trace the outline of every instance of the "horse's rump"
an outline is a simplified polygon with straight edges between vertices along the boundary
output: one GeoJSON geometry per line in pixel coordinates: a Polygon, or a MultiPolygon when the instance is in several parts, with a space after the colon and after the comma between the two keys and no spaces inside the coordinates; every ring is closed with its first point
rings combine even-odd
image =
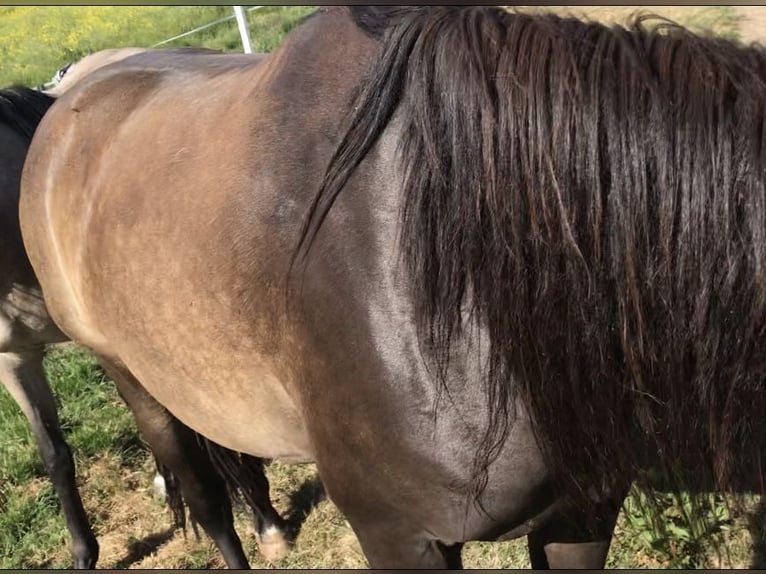
{"type": "Polygon", "coordinates": [[[310,189],[301,176],[309,168],[320,174],[317,151],[325,148],[335,119],[316,106],[316,90],[291,89],[304,78],[293,69],[326,55],[301,52],[302,58],[280,56],[286,47],[268,57],[206,54],[137,54],[92,73],[63,96],[48,118],[46,140],[31,149],[24,197],[29,210],[51,219],[51,230],[24,230],[40,236],[31,242],[30,257],[43,262],[41,277],[53,316],[69,336],[107,357],[117,356],[161,403],[196,431],[228,448],[261,457],[305,460],[313,457],[298,408],[292,360],[279,352],[283,342],[283,283],[289,250],[298,227],[297,209],[310,189]],[[56,173],[57,190],[48,189],[45,174],[56,173]],[[321,123],[318,129],[305,129],[306,123],[321,123]],[[76,224],[65,218],[80,213],[76,224]],[[248,431],[251,420],[260,423],[248,431]]]}

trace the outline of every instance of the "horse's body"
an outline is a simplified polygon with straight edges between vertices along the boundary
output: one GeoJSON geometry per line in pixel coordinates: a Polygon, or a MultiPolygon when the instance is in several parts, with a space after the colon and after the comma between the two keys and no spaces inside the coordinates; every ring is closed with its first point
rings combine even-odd
{"type": "MultiPolygon", "coordinates": [[[[129,48],[94,53],[70,67],[59,83],[44,94],[24,89],[11,89],[0,92],[0,223],[0,243],[3,247],[0,262],[0,380],[22,409],[30,423],[48,472],[59,496],[70,533],[75,567],[94,567],[98,557],[98,545],[83,507],[76,484],[74,464],[69,448],[61,432],[55,401],[43,370],[42,363],[46,345],[68,341],[48,315],[40,288],[23,246],[18,219],[18,200],[21,172],[29,143],[38,123],[54,100],[50,96],[59,96],[94,70],[139,53],[145,53],[157,63],[174,50],[158,51],[129,48]]],[[[280,557],[286,549],[287,526],[270,504],[262,461],[246,457],[241,460],[209,442],[206,447],[233,488],[241,487],[244,495],[254,511],[261,552],[268,560],[280,557]]],[[[192,505],[197,506],[199,497],[211,498],[197,509],[203,526],[209,531],[209,507],[217,505],[214,513],[225,517],[228,498],[209,463],[199,462],[202,477],[193,478],[192,505]]],[[[140,428],[146,425],[166,425],[166,436],[182,435],[188,432],[167,417],[157,405],[147,402],[142,405],[130,404],[140,428]]],[[[185,515],[176,478],[158,459],[158,466],[166,483],[166,497],[174,513],[177,527],[185,527],[185,515]]],[[[214,525],[213,537],[226,538],[225,546],[236,547],[240,543],[230,526],[214,525]]],[[[188,459],[207,459],[202,445],[196,445],[187,451],[188,459]]],[[[221,54],[204,50],[185,50],[189,53],[221,54]]]]}
{"type": "Polygon", "coordinates": [[[327,222],[328,234],[345,239],[318,243],[304,287],[309,320],[298,328],[285,322],[283,289],[290,254],[314,190],[333,151],[352,91],[377,47],[347,18],[329,14],[318,16],[262,64],[209,70],[200,57],[182,55],[176,65],[154,70],[135,57],[95,75],[63,97],[44,124],[43,146],[57,152],[31,154],[25,200],[32,259],[44,284],[46,300],[57,323],[74,339],[133,377],[180,420],[225,447],[260,457],[317,462],[331,497],[350,518],[373,565],[417,563],[405,542],[400,556],[385,545],[378,550],[365,541],[365,530],[378,524],[392,541],[405,537],[424,547],[426,564],[439,541],[449,544],[477,538],[491,538],[514,527],[522,535],[551,502],[536,494],[545,488],[545,471],[526,422],[517,423],[501,463],[486,495],[501,526],[482,517],[465,495],[479,438],[469,421],[484,410],[482,393],[460,382],[478,376],[458,367],[451,390],[453,399],[441,398],[438,417],[432,383],[420,359],[405,278],[393,266],[399,202],[396,185],[384,175],[394,169],[395,130],[381,144],[386,151],[367,163],[359,175],[359,186],[375,185],[375,197],[347,194],[355,203],[327,222]],[[56,173],[56,195],[43,193],[36,182],[56,173]],[[117,173],[100,162],[127,159],[134,168],[117,173]],[[79,212],[81,225],[66,229],[56,222],[79,212]],[[306,85],[303,69],[324,69],[306,85]],[[68,157],[81,157],[78,168],[67,169],[68,157]],[[336,34],[352,38],[353,49],[335,39],[336,34]],[[369,316],[365,321],[348,321],[351,313],[369,316]],[[381,507],[380,493],[397,493],[381,507]],[[31,227],[32,214],[48,225],[31,227]],[[421,504],[424,490],[436,504],[421,504]],[[369,475],[378,475],[371,495],[369,475]],[[506,486],[520,494],[506,496],[506,486]],[[364,236],[373,227],[377,238],[364,236]]]}
{"type": "MultiPolygon", "coordinates": [[[[515,17],[482,8],[403,12],[336,8],[319,10],[258,66],[242,61],[211,67],[197,56],[184,56],[160,69],[137,57],[95,74],[64,96],[44,121],[25,168],[21,215],[23,233],[52,315],[65,333],[92,350],[125,381],[145,390],[190,427],[229,448],[260,457],[316,461],[329,495],[348,517],[372,566],[458,566],[462,541],[529,535],[533,566],[603,566],[623,489],[634,476],[623,471],[588,489],[597,501],[586,512],[559,514],[567,498],[553,493],[554,478],[566,471],[542,455],[531,420],[547,422],[545,409],[522,393],[503,393],[484,383],[487,360],[506,385],[549,384],[567,389],[567,370],[550,370],[541,357],[559,357],[559,323],[570,315],[539,314],[540,326],[522,319],[517,307],[507,332],[483,321],[502,312],[503,278],[492,288],[469,279],[439,288],[427,266],[439,261],[442,273],[514,271],[503,260],[519,248],[534,263],[536,251],[559,240],[554,199],[537,215],[555,231],[535,245],[492,227],[505,215],[517,230],[513,202],[489,193],[499,213],[483,204],[488,176],[509,173],[491,162],[496,139],[510,129],[479,106],[498,105],[482,83],[506,80],[480,58],[506,48],[500,39],[515,17]],[[469,217],[486,217],[486,245],[464,247],[460,227],[439,226],[453,214],[469,217]],[[508,351],[513,374],[490,353],[544,327],[540,354],[508,351]],[[310,255],[293,276],[290,308],[284,295],[293,252],[302,230],[309,231],[310,255]],[[447,199],[437,194],[452,181],[436,170],[441,161],[457,174],[479,170],[447,199]],[[323,194],[307,227],[301,225],[340,141],[322,192],[340,192],[332,205],[323,194]],[[420,316],[436,317],[436,346],[423,345],[420,316]],[[404,158],[419,157],[407,170],[407,195],[402,193],[403,168],[395,151],[402,140],[404,158]],[[462,317],[462,323],[444,339],[442,317],[462,317]],[[401,222],[410,209],[419,217],[415,233],[401,222]],[[499,265],[485,264],[483,247],[497,249],[499,265]],[[508,433],[488,434],[488,424],[500,420],[508,433]],[[395,31],[381,42],[374,35],[391,24],[395,31]],[[485,474],[477,455],[490,445],[485,474]],[[444,97],[444,108],[433,107],[426,97],[444,97]],[[486,478],[474,505],[476,476],[486,478]],[[406,259],[402,260],[398,242],[403,236],[406,259]],[[541,382],[534,369],[549,375],[541,382]]],[[[575,396],[590,403],[565,405],[562,415],[589,408],[600,396],[575,396]]],[[[532,298],[551,292],[554,283],[545,282],[523,296],[532,298]]],[[[547,30],[530,26],[529,44],[547,30]]],[[[562,253],[579,261],[562,239],[562,253]]],[[[535,428],[548,439],[554,427],[535,428]]],[[[568,457],[583,467],[576,449],[568,457]]]]}

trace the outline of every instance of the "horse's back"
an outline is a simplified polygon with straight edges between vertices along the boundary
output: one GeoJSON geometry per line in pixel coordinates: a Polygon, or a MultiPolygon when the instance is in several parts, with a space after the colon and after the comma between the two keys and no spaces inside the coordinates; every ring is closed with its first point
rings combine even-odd
{"type": "MultiPolygon", "coordinates": [[[[74,87],[80,85],[85,78],[101,69],[117,63],[124,63],[123,70],[129,63],[146,67],[195,67],[200,65],[200,56],[209,58],[208,65],[217,65],[227,67],[243,65],[237,58],[228,57],[220,58],[225,54],[219,51],[203,48],[177,48],[157,49],[130,47],[106,49],[91,53],[75,63],[69,64],[58,73],[63,75],[56,85],[45,92],[57,98],[74,87]]],[[[241,57],[251,61],[259,59],[261,55],[256,54],[241,57]]]]}

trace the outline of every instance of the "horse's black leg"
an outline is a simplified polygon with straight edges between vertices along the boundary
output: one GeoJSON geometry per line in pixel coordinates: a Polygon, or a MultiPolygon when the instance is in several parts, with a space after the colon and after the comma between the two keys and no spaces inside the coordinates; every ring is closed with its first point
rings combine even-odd
{"type": "Polygon", "coordinates": [[[369,521],[361,522],[349,519],[371,568],[376,569],[462,569],[462,543],[447,545],[431,538],[424,532],[415,530],[407,523],[386,521],[381,515],[377,520],[372,515],[369,521]]]}
{"type": "Polygon", "coordinates": [[[458,543],[447,546],[448,545],[442,545],[445,558],[448,569],[453,570],[463,569],[462,558],[462,553],[463,543],[458,543]]]}
{"type": "Polygon", "coordinates": [[[345,516],[355,533],[371,569],[462,569],[462,543],[447,543],[435,538],[421,526],[402,513],[400,508],[390,506],[385,497],[391,491],[383,489],[384,497],[380,495],[381,491],[370,486],[370,481],[364,479],[365,467],[346,464],[338,464],[338,460],[330,461],[335,464],[323,465],[320,459],[318,466],[320,477],[327,496],[345,516]]]}
{"type": "Polygon", "coordinates": [[[280,559],[285,555],[288,549],[287,539],[289,535],[287,522],[280,516],[271,503],[269,492],[269,483],[265,474],[264,463],[260,458],[242,455],[239,472],[244,473],[242,483],[245,496],[254,513],[255,527],[257,533],[259,545],[259,551],[266,560],[273,561],[280,559]]]}
{"type": "Polygon", "coordinates": [[[372,537],[361,534],[359,530],[355,530],[361,541],[363,539],[362,547],[371,569],[443,569],[458,570],[463,568],[462,561],[462,544],[455,544],[447,545],[437,540],[430,539],[423,533],[413,533],[407,536],[396,537],[390,536],[376,536],[372,537]]]}
{"type": "Polygon", "coordinates": [[[100,362],[108,375],[114,380],[120,394],[133,412],[140,432],[147,441],[158,459],[171,470],[178,479],[184,498],[189,506],[193,519],[197,521],[216,544],[228,567],[234,569],[248,569],[249,565],[242,548],[241,542],[234,528],[231,504],[224,482],[215,470],[204,448],[193,431],[181,423],[143,389],[141,385],[125,367],[101,358],[100,362]]]}
{"type": "Polygon", "coordinates": [[[241,493],[254,513],[255,528],[261,554],[266,560],[274,561],[283,557],[288,552],[288,540],[293,538],[287,523],[272,506],[269,494],[269,483],[265,473],[264,459],[234,452],[208,440],[202,438],[205,442],[208,452],[213,463],[230,488],[241,493]]]}
{"type": "Polygon", "coordinates": [[[531,568],[536,570],[551,569],[600,569],[604,568],[611,540],[576,543],[572,542],[561,543],[546,541],[537,536],[529,535],[528,540],[531,568]]]}
{"type": "Polygon", "coordinates": [[[377,536],[371,537],[363,535],[359,530],[355,528],[356,533],[360,540],[364,539],[362,547],[371,569],[444,569],[457,570],[462,569],[462,544],[445,545],[439,541],[427,538],[423,533],[400,538],[377,536]]]}
{"type": "Polygon", "coordinates": [[[75,568],[95,568],[98,559],[99,547],[84,509],[76,483],[75,468],[71,452],[61,432],[55,401],[42,369],[43,349],[21,353],[0,353],[0,379],[22,410],[29,422],[47,471],[60,500],[66,523],[72,539],[72,552],[75,568]]]}
{"type": "Polygon", "coordinates": [[[531,565],[532,569],[602,569],[605,565],[614,528],[624,497],[620,495],[593,506],[588,513],[571,510],[554,519],[544,527],[528,535],[528,546],[531,565]]]}

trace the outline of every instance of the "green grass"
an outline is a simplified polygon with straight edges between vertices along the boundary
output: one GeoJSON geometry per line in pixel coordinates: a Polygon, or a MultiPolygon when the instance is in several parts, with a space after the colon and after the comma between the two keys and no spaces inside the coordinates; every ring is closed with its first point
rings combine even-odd
{"type": "MultiPolygon", "coordinates": [[[[49,80],[62,65],[101,49],[133,46],[150,47],[167,39],[233,13],[231,7],[211,6],[58,6],[54,7],[0,7],[0,86],[15,84],[36,85],[49,80]]],[[[284,34],[313,9],[309,7],[265,7],[248,12],[254,51],[270,51],[277,46],[284,34]]],[[[241,51],[241,42],[235,20],[231,20],[164,45],[165,47],[194,45],[215,49],[241,51]]]]}
{"type": "MultiPolygon", "coordinates": [[[[115,395],[112,383],[104,378],[100,368],[89,354],[76,348],[66,349],[60,348],[50,351],[45,361],[46,372],[60,402],[59,415],[69,442],[78,457],[91,457],[108,449],[114,449],[127,454],[136,451],[134,422],[115,395]]],[[[33,478],[44,476],[44,469],[26,420],[9,394],[3,390],[0,394],[0,436],[4,442],[0,462],[0,483],[5,484],[19,484],[33,478]]]]}
{"type": "MultiPolygon", "coordinates": [[[[314,11],[314,7],[264,7],[248,13],[248,17],[253,52],[269,52],[278,47],[284,37],[301,19],[314,11]]],[[[242,47],[240,35],[236,26],[231,22],[194,34],[164,45],[165,46],[198,46],[227,51],[241,51],[242,47]]],[[[231,8],[225,8],[224,12],[227,16],[231,8]]]]}
{"type": "Polygon", "coordinates": [[[5,498],[0,520],[0,568],[34,568],[48,565],[48,555],[66,542],[67,533],[63,526],[63,521],[59,516],[59,502],[51,485],[47,484],[34,493],[25,492],[20,489],[4,490],[5,498]]]}
{"type": "MultiPolygon", "coordinates": [[[[62,422],[76,459],[81,492],[102,546],[100,566],[182,567],[197,568],[221,565],[220,557],[206,537],[197,543],[192,534],[176,536],[160,545],[149,542],[170,525],[170,518],[162,503],[151,496],[152,459],[137,435],[133,419],[89,353],[71,346],[53,350],[45,362],[49,378],[60,401],[62,422]],[[132,547],[147,548],[143,555],[129,559],[132,547]]],[[[229,7],[88,7],[0,7],[0,86],[15,83],[37,84],[47,80],[62,64],[99,49],[124,46],[147,46],[231,13],[229,7]]],[[[6,392],[0,390],[0,568],[37,567],[66,567],[71,565],[68,548],[69,540],[57,499],[48,481],[24,416],[6,392]]],[[[669,533],[660,535],[652,529],[634,497],[628,501],[618,523],[608,561],[609,567],[747,566],[751,563],[752,545],[747,529],[748,515],[728,515],[720,500],[713,500],[709,510],[719,540],[729,551],[729,557],[717,557],[710,537],[700,539],[684,529],[675,500],[659,498],[669,533]]],[[[315,567],[366,567],[358,542],[344,518],[330,502],[323,502],[309,513],[293,552],[275,566],[296,568],[315,567]]],[[[279,44],[285,33],[312,9],[301,7],[270,7],[248,13],[255,51],[270,51],[279,44]]],[[[712,29],[715,33],[737,38],[738,18],[732,7],[678,8],[651,8],[698,30],[712,29]]],[[[529,567],[525,544],[522,540],[502,543],[472,543],[465,546],[465,564],[472,567],[529,567]]],[[[268,469],[275,506],[284,513],[291,507],[291,496],[316,474],[312,465],[293,466],[274,464],[268,469]]],[[[177,46],[190,45],[240,51],[240,39],[233,21],[173,42],[177,46]]],[[[237,512],[237,527],[254,567],[271,566],[258,558],[249,515],[237,512]]],[[[610,22],[622,22],[635,8],[581,7],[570,11],[610,22]]]]}
{"type": "MultiPolygon", "coordinates": [[[[68,536],[59,509],[59,502],[49,482],[26,419],[5,389],[0,392],[0,498],[0,568],[30,567],[44,563],[46,557],[66,543],[68,536]]],[[[52,350],[44,361],[47,375],[60,403],[59,411],[62,425],[78,466],[86,468],[90,460],[109,451],[132,465],[146,456],[143,447],[137,437],[134,421],[116,394],[113,384],[105,378],[93,358],[82,350],[70,347],[52,350]]]]}

